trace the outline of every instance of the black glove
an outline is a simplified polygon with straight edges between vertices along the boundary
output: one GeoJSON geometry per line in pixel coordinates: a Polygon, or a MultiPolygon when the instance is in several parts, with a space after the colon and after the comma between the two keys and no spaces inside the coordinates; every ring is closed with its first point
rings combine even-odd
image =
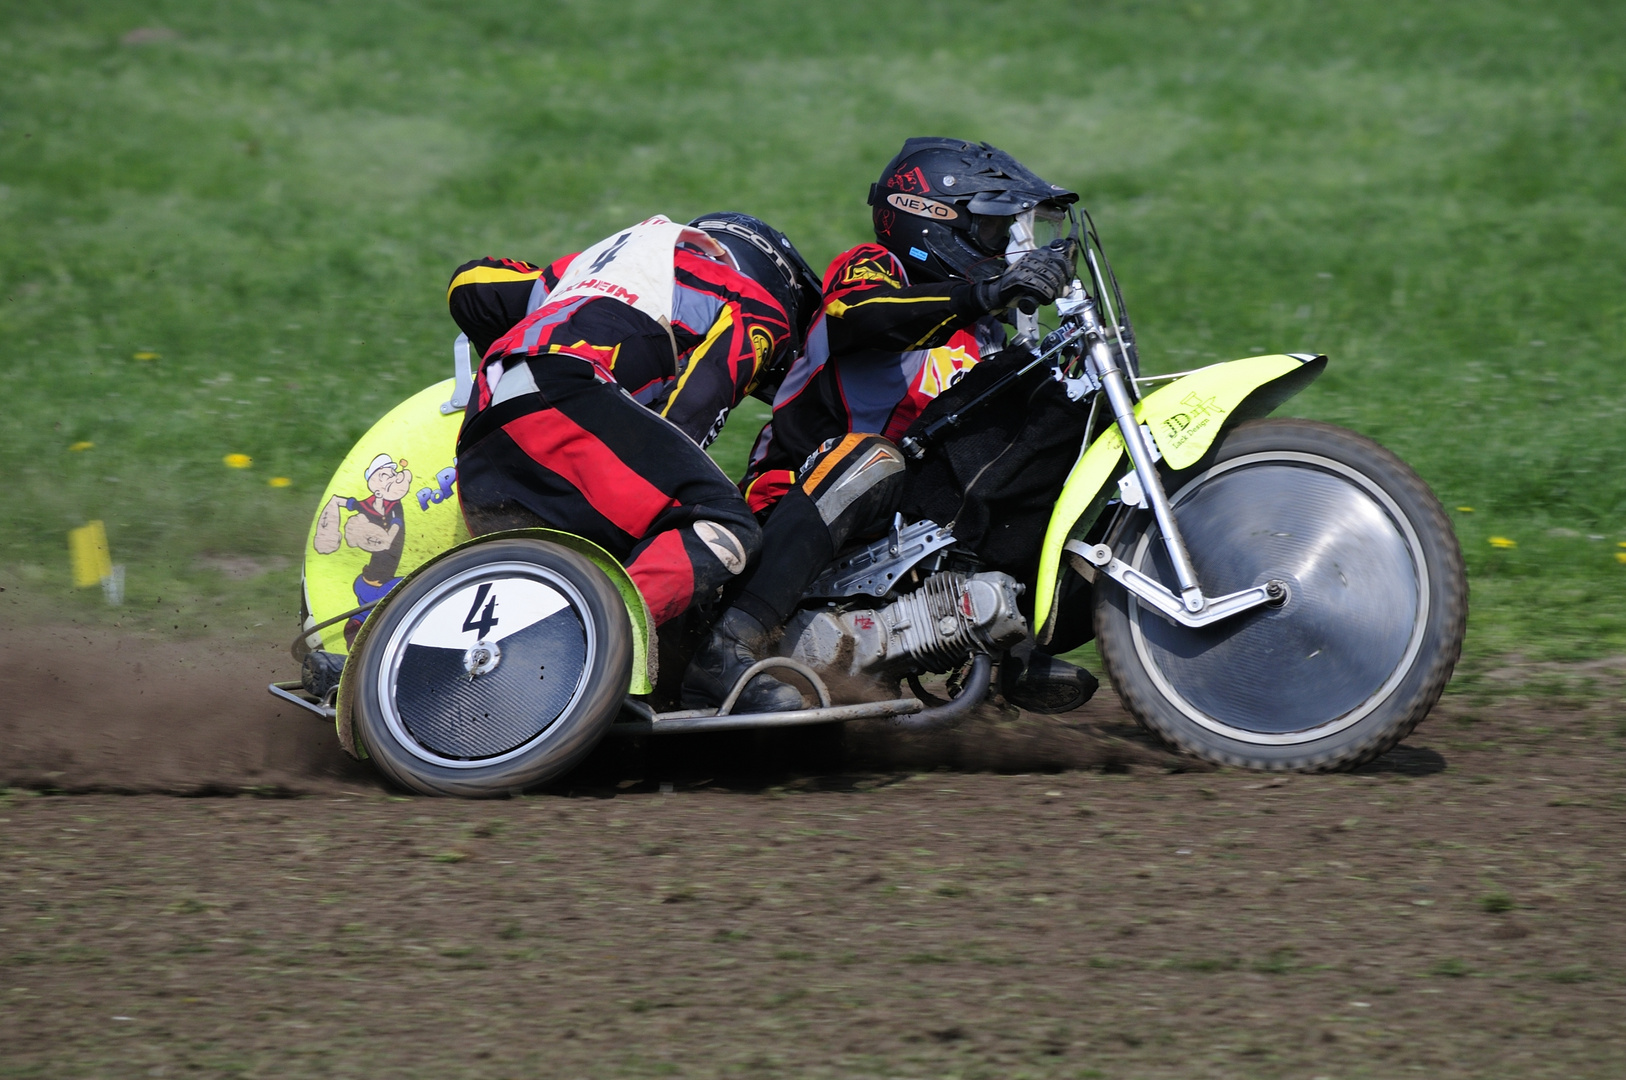
{"type": "Polygon", "coordinates": [[[997,278],[976,285],[976,298],[989,312],[1005,310],[1025,297],[1038,305],[1050,304],[1069,287],[1074,271],[1070,241],[1059,240],[1046,247],[1029,252],[997,278]]]}

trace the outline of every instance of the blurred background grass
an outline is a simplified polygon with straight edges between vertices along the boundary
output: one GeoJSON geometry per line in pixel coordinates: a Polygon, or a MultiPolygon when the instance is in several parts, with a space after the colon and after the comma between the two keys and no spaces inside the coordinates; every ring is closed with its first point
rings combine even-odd
{"type": "MultiPolygon", "coordinates": [[[[722,207],[752,211],[787,231],[816,266],[868,235],[867,185],[907,135],[946,134],[990,141],[1085,195],[1124,283],[1150,370],[1173,370],[1264,351],[1315,350],[1332,356],[1327,375],[1284,411],[1349,425],[1409,459],[1453,510],[1473,580],[1470,670],[1513,652],[1543,661],[1626,652],[1626,437],[1618,375],[1626,300],[1626,21],[1612,2],[1380,5],[1361,0],[867,4],[545,3],[491,7],[413,0],[354,5],[273,0],[253,4],[97,1],[0,9],[0,471],[0,579],[15,617],[107,618],[140,628],[293,627],[299,553],[317,494],[351,442],[396,401],[450,371],[444,283],[456,263],[484,253],[548,260],[657,210],[679,219],[722,207]],[[114,612],[70,584],[65,533],[89,519],[106,520],[115,561],[127,565],[128,603],[114,612]],[[226,453],[251,455],[251,469],[226,469],[226,453]]],[[[716,450],[734,472],[765,409],[742,409],[716,450]]]]}

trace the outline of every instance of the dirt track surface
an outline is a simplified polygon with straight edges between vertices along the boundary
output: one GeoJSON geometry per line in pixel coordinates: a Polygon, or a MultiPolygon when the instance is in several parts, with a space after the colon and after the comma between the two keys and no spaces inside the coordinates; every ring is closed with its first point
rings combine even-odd
{"type": "Polygon", "coordinates": [[[1272,778],[1230,771],[1191,771],[1137,739],[1109,696],[1060,721],[981,722],[946,737],[902,742],[882,731],[606,747],[566,794],[478,804],[398,797],[344,758],[322,726],[257,698],[285,665],[270,648],[198,650],[57,631],[0,636],[0,763],[5,777],[81,789],[308,792],[297,799],[10,793],[0,812],[0,1076],[1043,1076],[1162,1077],[1621,1076],[1626,1070],[1621,1028],[1626,942],[1620,924],[1623,747],[1617,709],[1444,711],[1395,753],[1356,775],[1272,778]],[[147,702],[180,682],[191,707],[147,702]],[[61,672],[74,655],[97,660],[68,684],[61,672]]]}
{"type": "Polygon", "coordinates": [[[334,737],[309,714],[271,698],[266,684],[299,676],[283,645],[210,639],[188,642],[156,641],[101,629],[58,626],[0,627],[0,783],[77,792],[196,794],[237,793],[254,789],[295,793],[337,790],[349,781],[375,785],[372,772],[338,752],[334,737]]]}

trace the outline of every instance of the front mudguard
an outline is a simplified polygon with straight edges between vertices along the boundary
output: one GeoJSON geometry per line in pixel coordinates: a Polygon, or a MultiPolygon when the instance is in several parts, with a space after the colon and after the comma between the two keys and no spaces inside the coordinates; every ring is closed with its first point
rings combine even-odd
{"type": "MultiPolygon", "coordinates": [[[[1326,364],[1326,356],[1306,354],[1275,354],[1237,360],[1200,369],[1166,384],[1137,403],[1135,413],[1142,425],[1149,427],[1166,467],[1177,472],[1200,461],[1227,427],[1240,421],[1268,415],[1321,374],[1326,364]]],[[[1125,471],[1125,443],[1113,424],[1080,454],[1057,500],[1043,540],[1035,586],[1034,624],[1040,644],[1047,643],[1053,634],[1064,544],[1091,528],[1114,491],[1110,483],[1125,471]]]]}
{"type": "MultiPolygon", "coordinates": [[[[544,528],[532,528],[498,532],[484,535],[448,549],[414,569],[400,584],[405,584],[449,556],[470,546],[497,539],[526,538],[550,542],[577,552],[590,560],[611,579],[626,606],[632,629],[633,657],[628,695],[644,695],[652,692],[658,673],[656,669],[658,650],[652,647],[653,618],[641,593],[623,566],[611,555],[593,542],[570,533],[544,528]]],[[[360,655],[373,627],[381,622],[374,616],[402,591],[397,587],[374,607],[361,627],[347,656],[337,693],[335,723],[337,735],[342,748],[353,757],[366,758],[366,749],[356,737],[353,716],[356,658],[360,655]]]]}

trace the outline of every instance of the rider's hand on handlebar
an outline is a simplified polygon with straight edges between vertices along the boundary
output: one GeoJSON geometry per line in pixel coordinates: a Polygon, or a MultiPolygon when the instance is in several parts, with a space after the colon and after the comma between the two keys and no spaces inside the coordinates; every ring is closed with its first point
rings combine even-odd
{"type": "Polygon", "coordinates": [[[977,285],[977,298],[990,312],[1003,310],[1025,298],[1041,305],[1051,303],[1068,288],[1074,273],[1069,240],[1059,240],[1046,247],[1029,252],[997,278],[977,285]]]}

